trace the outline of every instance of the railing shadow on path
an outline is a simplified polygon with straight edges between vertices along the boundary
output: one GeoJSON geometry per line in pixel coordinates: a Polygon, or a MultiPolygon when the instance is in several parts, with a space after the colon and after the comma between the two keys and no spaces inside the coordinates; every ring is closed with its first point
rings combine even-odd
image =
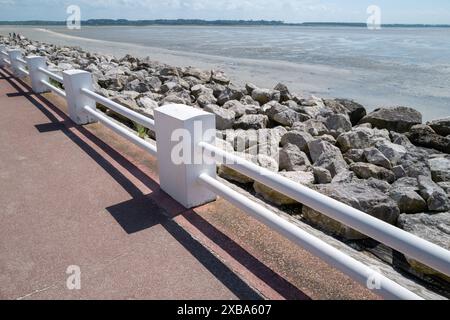
{"type": "Polygon", "coordinates": [[[262,297],[242,280],[236,274],[171,218],[181,215],[211,241],[231,256],[255,276],[284,298],[290,300],[311,300],[308,296],[284,278],[272,270],[233,240],[212,225],[193,210],[187,210],[178,204],[161,190],[159,184],[113,148],[85,128],[74,124],[64,112],[42,95],[33,93],[29,85],[21,80],[14,78],[10,72],[1,68],[0,80],[5,80],[17,91],[6,95],[10,97],[23,96],[46,116],[51,121],[48,123],[36,125],[36,129],[42,133],[54,131],[61,131],[97,163],[125,190],[130,194],[132,200],[106,208],[106,209],[129,235],[150,228],[155,225],[161,225],[188,251],[235,295],[242,299],[261,299],[262,297]],[[112,164],[70,129],[74,130],[84,138],[88,140],[105,153],[147,187],[152,190],[152,194],[146,195],[112,164]],[[56,113],[63,121],[58,119],[55,115],[56,113]],[[149,214],[149,208],[152,208],[152,214],[149,214]],[[168,204],[169,209],[163,207],[168,204]],[[163,203],[161,207],[161,198],[163,203]]]}

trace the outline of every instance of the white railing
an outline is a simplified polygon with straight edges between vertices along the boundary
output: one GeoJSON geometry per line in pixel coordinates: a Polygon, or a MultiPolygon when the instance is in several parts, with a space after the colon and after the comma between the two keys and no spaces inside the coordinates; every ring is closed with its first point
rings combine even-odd
{"type": "Polygon", "coordinates": [[[450,252],[440,247],[344,204],[223,150],[214,146],[215,132],[215,115],[183,105],[168,105],[155,109],[155,120],[151,119],[94,92],[91,73],[75,70],[64,71],[61,77],[47,70],[44,57],[27,57],[24,61],[17,50],[0,50],[1,55],[9,55],[10,65],[17,77],[23,77],[24,62],[28,65],[28,74],[31,80],[33,91],[39,93],[51,90],[66,99],[70,118],[79,125],[98,121],[137,146],[158,158],[159,164],[161,188],[188,209],[215,200],[217,195],[222,197],[263,223],[364,285],[371,279],[378,283],[376,294],[391,299],[420,299],[422,298],[360,262],[305,231],[259,204],[253,201],[216,179],[216,166],[224,160],[227,166],[295,200],[374,239],[450,277],[450,252]],[[143,139],[96,108],[98,103],[156,133],[157,146],[143,139]],[[173,149],[181,144],[183,148],[183,153],[190,153],[203,159],[200,163],[190,162],[175,163],[172,158],[173,149]],[[191,137],[180,142],[173,134],[179,129],[187,130],[191,137]],[[63,84],[65,91],[50,84],[50,78],[63,84]],[[209,161],[204,161],[205,154],[209,161]]]}

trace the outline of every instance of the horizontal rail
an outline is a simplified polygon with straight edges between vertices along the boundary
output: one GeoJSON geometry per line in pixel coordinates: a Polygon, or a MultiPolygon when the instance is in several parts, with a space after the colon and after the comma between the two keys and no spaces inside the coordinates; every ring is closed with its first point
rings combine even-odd
{"type": "Polygon", "coordinates": [[[88,89],[81,89],[82,93],[89,97],[93,99],[97,102],[101,104],[139,124],[153,131],[155,130],[155,121],[143,115],[121,105],[112,101],[109,99],[88,89]]]}
{"type": "Polygon", "coordinates": [[[27,63],[24,59],[20,58],[16,58],[15,60],[21,63],[26,65],[27,63]]]}
{"type": "Polygon", "coordinates": [[[146,141],[115,122],[101,112],[94,109],[86,105],[83,109],[93,117],[115,132],[152,155],[155,156],[157,155],[157,147],[146,141]]]}
{"type": "Polygon", "coordinates": [[[360,262],[321,240],[317,238],[286,220],[264,207],[225,185],[207,174],[201,174],[198,179],[200,183],[218,195],[252,216],[265,225],[273,229],[293,242],[338,269],[365,286],[372,280],[380,285],[377,289],[380,295],[388,299],[422,300],[422,298],[360,262]]]}
{"type": "Polygon", "coordinates": [[[28,72],[25,68],[19,67],[18,69],[25,74],[28,75],[30,74],[29,71],[28,72]]]}
{"type": "Polygon", "coordinates": [[[63,84],[63,77],[59,76],[56,74],[42,67],[39,67],[38,70],[50,77],[52,79],[62,84],[63,84]]]}
{"type": "Polygon", "coordinates": [[[438,271],[446,275],[450,276],[450,251],[369,215],[363,212],[302,185],[235,155],[229,153],[215,146],[201,141],[198,145],[221,160],[226,159],[226,166],[243,174],[323,214],[348,226],[438,271]]]}
{"type": "Polygon", "coordinates": [[[41,83],[45,85],[47,87],[52,91],[60,96],[64,98],[66,98],[67,95],[66,94],[64,91],[56,87],[48,82],[44,80],[41,80],[41,83]]]}

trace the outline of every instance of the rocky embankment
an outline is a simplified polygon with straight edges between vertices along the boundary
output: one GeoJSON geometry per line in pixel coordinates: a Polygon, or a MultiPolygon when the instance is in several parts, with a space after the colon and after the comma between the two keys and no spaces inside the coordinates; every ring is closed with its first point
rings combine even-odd
{"type": "MultiPolygon", "coordinates": [[[[203,109],[216,115],[218,134],[218,145],[288,178],[308,186],[322,193],[450,250],[450,117],[423,124],[421,113],[406,107],[381,108],[370,113],[360,104],[346,99],[323,99],[316,97],[305,97],[291,92],[281,83],[269,90],[250,84],[241,87],[234,85],[224,72],[216,70],[206,71],[191,67],[179,68],[162,64],[148,59],[139,59],[128,55],[120,59],[110,56],[86,52],[78,48],[58,47],[25,39],[17,40],[2,38],[3,42],[10,46],[16,45],[29,54],[47,56],[50,70],[82,69],[93,73],[97,92],[152,118],[153,110],[159,106],[171,103],[179,103],[203,109]]],[[[361,240],[365,236],[307,207],[303,207],[294,201],[222,165],[218,170],[220,176],[231,181],[251,187],[259,196],[278,206],[291,205],[301,209],[303,220],[344,240],[361,240]]],[[[401,266],[426,280],[438,279],[449,289],[448,278],[406,257],[402,258],[408,263],[401,266]]]]}

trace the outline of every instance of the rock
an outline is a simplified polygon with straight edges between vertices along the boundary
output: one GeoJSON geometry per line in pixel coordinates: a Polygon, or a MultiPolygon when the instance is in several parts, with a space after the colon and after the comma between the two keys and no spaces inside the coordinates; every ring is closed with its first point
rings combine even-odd
{"type": "Polygon", "coordinates": [[[280,92],[278,91],[266,89],[261,89],[257,88],[253,90],[251,94],[253,99],[263,105],[269,102],[270,101],[274,101],[279,102],[280,98],[280,92]]]}
{"type": "MultiPolygon", "coordinates": [[[[421,238],[437,245],[447,250],[450,250],[450,212],[446,212],[432,215],[426,213],[422,213],[413,215],[408,215],[404,214],[399,217],[398,222],[398,226],[402,229],[421,238]]],[[[412,268],[417,272],[428,275],[432,275],[440,277],[446,281],[450,281],[450,277],[436,271],[409,257],[405,257],[412,268]]]]}
{"type": "MultiPolygon", "coordinates": [[[[395,202],[383,193],[364,184],[353,182],[341,184],[337,189],[335,185],[319,185],[315,187],[318,192],[344,203],[352,207],[391,224],[395,224],[399,214],[399,210],[395,202]]],[[[303,215],[304,219],[312,223],[333,234],[346,239],[364,239],[368,237],[312,209],[305,206],[303,208],[303,215]]]]}
{"type": "Polygon", "coordinates": [[[255,85],[250,83],[248,83],[245,85],[247,93],[250,95],[252,95],[253,91],[256,89],[257,89],[259,88],[255,85]]]}
{"type": "MultiPolygon", "coordinates": [[[[263,115],[256,115],[250,114],[252,115],[245,115],[243,116],[235,122],[233,127],[236,129],[242,129],[247,130],[252,129],[256,130],[266,128],[268,124],[269,120],[267,116],[263,115]]],[[[235,112],[231,111],[229,112],[231,112],[235,112]]]]}
{"type": "Polygon", "coordinates": [[[302,114],[290,109],[286,110],[276,114],[273,116],[273,120],[281,125],[291,127],[294,123],[304,121],[308,119],[309,119],[309,117],[303,114],[302,114]]]}
{"type": "MultiPolygon", "coordinates": [[[[278,172],[278,168],[279,166],[277,162],[273,158],[263,155],[253,155],[242,153],[236,153],[234,154],[254,163],[262,167],[274,172],[278,172]]],[[[220,177],[229,180],[244,184],[254,183],[254,180],[246,176],[239,173],[228,166],[223,164],[219,166],[218,173],[220,177]]]]}
{"type": "Polygon", "coordinates": [[[174,76],[178,77],[180,76],[177,68],[176,67],[172,67],[168,66],[163,68],[159,72],[161,76],[174,76]]]}
{"type": "Polygon", "coordinates": [[[433,181],[438,182],[450,182],[450,158],[443,157],[439,157],[439,158],[430,159],[429,164],[433,181]]]}
{"type": "Polygon", "coordinates": [[[326,134],[330,134],[328,129],[323,122],[315,119],[311,119],[303,122],[298,122],[293,124],[292,129],[294,130],[307,132],[311,134],[313,136],[321,136],[326,134]]]}
{"type": "Polygon", "coordinates": [[[228,85],[230,82],[230,80],[225,73],[225,72],[218,70],[214,70],[212,71],[211,80],[215,82],[224,85],[228,85]]]}
{"type": "Polygon", "coordinates": [[[281,139],[287,131],[284,127],[277,127],[272,129],[262,129],[258,130],[258,153],[266,155],[271,157],[275,159],[279,159],[279,148],[281,139]]]}
{"type": "Polygon", "coordinates": [[[437,183],[447,194],[450,199],[450,182],[440,182],[438,183],[437,183]]]}
{"type": "Polygon", "coordinates": [[[217,98],[217,104],[222,105],[231,100],[240,100],[244,97],[244,93],[238,88],[232,85],[230,85],[221,90],[214,90],[214,94],[217,98]]]}
{"type": "Polygon", "coordinates": [[[213,113],[216,117],[216,128],[219,130],[224,130],[232,128],[234,123],[235,117],[235,113],[232,111],[227,110],[213,104],[208,105],[203,108],[207,112],[213,113]]]}
{"type": "Polygon", "coordinates": [[[351,149],[363,149],[371,147],[375,145],[380,142],[386,141],[390,142],[389,132],[386,130],[371,129],[362,127],[353,128],[353,130],[342,134],[337,138],[337,142],[343,153],[351,149]]]}
{"type": "Polygon", "coordinates": [[[150,87],[154,91],[159,91],[162,85],[162,83],[158,77],[153,76],[151,77],[147,77],[145,80],[145,81],[150,87]]]}
{"type": "Polygon", "coordinates": [[[375,127],[382,129],[386,129],[394,131],[401,133],[409,131],[412,126],[422,123],[422,115],[417,111],[411,108],[405,107],[394,107],[390,108],[381,108],[374,111],[363,118],[359,123],[371,123],[375,127]]]}
{"type": "Polygon", "coordinates": [[[411,129],[407,136],[411,142],[415,145],[427,148],[431,148],[440,151],[450,154],[450,139],[437,134],[435,132],[432,128],[426,125],[414,125],[411,129]]]}
{"type": "Polygon", "coordinates": [[[200,84],[196,85],[195,84],[192,88],[191,86],[191,92],[193,96],[197,98],[202,95],[209,96],[213,96],[213,89],[209,88],[204,85],[200,84]]]}
{"type": "Polygon", "coordinates": [[[245,130],[239,129],[235,131],[235,133],[234,146],[236,151],[240,152],[249,151],[246,153],[254,154],[258,154],[258,152],[257,148],[254,149],[256,149],[254,153],[250,152],[250,150],[246,150],[252,148],[257,147],[258,143],[258,135],[256,130],[245,130]]]}
{"type": "Polygon", "coordinates": [[[435,120],[428,122],[427,125],[431,127],[436,133],[442,136],[446,136],[450,135],[450,117],[446,117],[446,118],[435,120]]]}
{"type": "Polygon", "coordinates": [[[325,123],[327,127],[330,131],[333,136],[337,138],[342,133],[350,131],[352,129],[352,125],[348,118],[345,116],[341,114],[333,114],[329,116],[328,116],[325,123]]]}
{"type": "Polygon", "coordinates": [[[398,180],[399,179],[407,176],[407,174],[403,166],[399,165],[393,167],[392,170],[394,174],[396,179],[398,180]]]}
{"type": "Polygon", "coordinates": [[[348,110],[348,114],[350,118],[352,125],[357,125],[361,119],[367,115],[366,109],[361,105],[353,101],[345,99],[336,99],[336,101],[340,103],[342,105],[348,110]]]}
{"type": "Polygon", "coordinates": [[[201,108],[205,108],[209,105],[215,105],[217,102],[216,98],[213,95],[209,94],[201,94],[197,99],[197,103],[201,108]]]}
{"type": "Polygon", "coordinates": [[[144,93],[150,91],[150,86],[144,82],[141,82],[141,81],[137,79],[127,84],[127,90],[130,90],[135,91],[140,93],[144,93]]]}
{"type": "Polygon", "coordinates": [[[450,210],[450,201],[446,192],[429,177],[427,176],[418,176],[418,183],[420,195],[427,201],[428,209],[434,212],[444,212],[450,210]]]}
{"type": "Polygon", "coordinates": [[[191,67],[189,67],[183,70],[184,76],[191,76],[196,78],[200,80],[204,83],[209,81],[211,79],[211,75],[209,72],[203,71],[197,68],[191,67]]]}
{"type": "Polygon", "coordinates": [[[365,151],[362,149],[349,149],[344,155],[344,159],[345,159],[347,163],[351,164],[352,163],[359,162],[363,162],[366,160],[364,155],[365,151]]]}
{"type": "Polygon", "coordinates": [[[324,135],[316,137],[320,140],[325,141],[333,145],[337,144],[336,143],[336,140],[333,136],[329,135],[324,135]]]}
{"type": "Polygon", "coordinates": [[[313,167],[313,171],[315,179],[318,184],[328,184],[332,182],[332,177],[330,172],[326,169],[319,167],[313,167]]]}
{"type": "Polygon", "coordinates": [[[140,97],[142,98],[138,98],[136,102],[137,102],[138,106],[143,109],[144,114],[147,115],[152,118],[154,117],[154,110],[159,106],[157,102],[153,100],[148,97],[140,97]]]}
{"type": "Polygon", "coordinates": [[[338,184],[349,183],[353,182],[356,178],[356,177],[355,173],[347,169],[342,169],[344,170],[341,170],[334,176],[332,180],[332,184],[338,184]]]}
{"type": "Polygon", "coordinates": [[[364,150],[364,155],[367,162],[372,164],[386,168],[386,169],[391,170],[392,168],[391,162],[385,157],[383,153],[382,153],[377,149],[372,147],[364,150]]]}
{"type": "Polygon", "coordinates": [[[283,102],[288,101],[292,99],[292,97],[287,86],[281,83],[279,83],[275,86],[274,90],[280,92],[280,101],[283,102]]]}
{"type": "Polygon", "coordinates": [[[427,210],[427,205],[424,199],[415,191],[410,188],[405,188],[403,189],[394,189],[390,191],[389,195],[392,199],[396,201],[401,213],[409,214],[413,214],[423,212],[427,210]]]}
{"type": "MultiPolygon", "coordinates": [[[[294,200],[268,187],[258,182],[254,182],[254,187],[255,191],[265,199],[275,204],[280,206],[285,205],[299,204],[294,200]]],[[[311,186],[314,182],[314,178],[313,174],[309,172],[304,172],[299,171],[295,172],[281,172],[280,175],[302,185],[311,186]]]]}
{"type": "Polygon", "coordinates": [[[383,141],[381,142],[376,144],[376,148],[390,161],[390,163],[394,165],[398,163],[403,157],[407,152],[406,148],[400,145],[387,141],[383,141]]]}
{"type": "Polygon", "coordinates": [[[280,170],[293,171],[306,171],[311,164],[306,154],[300,150],[299,146],[288,144],[281,150],[279,156],[279,160],[280,170]]]}
{"type": "Polygon", "coordinates": [[[180,84],[176,82],[172,81],[167,81],[160,87],[160,91],[162,94],[166,94],[171,91],[174,92],[178,92],[182,90],[182,88],[180,84]]]}
{"type": "Polygon", "coordinates": [[[418,183],[417,178],[409,177],[405,177],[399,179],[392,184],[391,187],[392,190],[401,189],[406,189],[408,188],[414,191],[419,191],[418,183]]]}
{"type": "Polygon", "coordinates": [[[135,111],[139,109],[139,107],[136,102],[133,98],[124,97],[120,97],[120,96],[112,99],[112,101],[113,101],[119,104],[135,111]]]}
{"type": "Polygon", "coordinates": [[[231,100],[227,102],[223,105],[223,109],[227,109],[232,111],[235,112],[237,118],[241,117],[246,114],[257,114],[257,111],[256,106],[247,105],[243,105],[240,101],[235,100],[231,100]]]}
{"type": "Polygon", "coordinates": [[[319,140],[315,140],[308,143],[308,147],[310,156],[315,167],[321,167],[327,169],[331,173],[332,177],[336,176],[340,171],[347,169],[347,164],[344,159],[339,149],[331,144],[327,142],[319,140]]]}
{"type": "Polygon", "coordinates": [[[295,145],[299,147],[301,151],[309,153],[308,143],[314,141],[314,138],[308,133],[294,130],[294,131],[287,132],[281,139],[281,145],[284,146],[291,144],[295,145]]]}
{"type": "Polygon", "coordinates": [[[363,179],[376,178],[374,179],[384,180],[392,184],[395,180],[395,176],[393,172],[382,167],[368,163],[354,163],[350,165],[350,170],[352,170],[359,178],[363,179]]]}
{"type": "Polygon", "coordinates": [[[367,185],[382,192],[386,194],[391,189],[391,185],[387,182],[385,181],[372,178],[367,179],[369,180],[364,180],[367,185]]]}

